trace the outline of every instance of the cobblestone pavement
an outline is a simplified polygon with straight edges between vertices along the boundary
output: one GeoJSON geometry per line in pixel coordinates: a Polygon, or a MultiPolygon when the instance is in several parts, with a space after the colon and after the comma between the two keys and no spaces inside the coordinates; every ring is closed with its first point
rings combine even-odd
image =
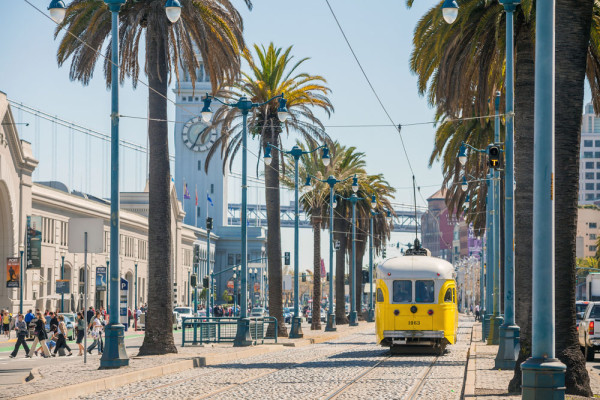
{"type": "Polygon", "coordinates": [[[117,398],[155,399],[159,398],[234,399],[322,399],[326,398],[351,399],[361,398],[378,399],[459,399],[461,394],[467,353],[470,341],[472,321],[460,321],[459,343],[448,347],[448,351],[443,356],[422,355],[390,356],[389,351],[375,344],[375,335],[370,332],[358,333],[338,340],[299,348],[289,348],[281,351],[248,358],[234,362],[190,370],[128,385],[112,390],[88,396],[81,399],[117,398]]]}

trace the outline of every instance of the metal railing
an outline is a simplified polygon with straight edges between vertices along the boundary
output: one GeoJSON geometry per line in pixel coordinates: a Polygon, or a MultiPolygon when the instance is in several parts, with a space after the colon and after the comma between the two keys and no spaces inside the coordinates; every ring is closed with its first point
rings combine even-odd
{"type": "MultiPolygon", "coordinates": [[[[212,342],[216,343],[227,342],[233,342],[236,336],[238,322],[241,318],[233,317],[193,317],[189,318],[183,318],[182,325],[182,347],[186,345],[195,345],[212,342]]],[[[254,344],[263,344],[267,340],[272,340],[277,344],[277,335],[278,329],[276,317],[248,317],[250,332],[254,344]]]]}

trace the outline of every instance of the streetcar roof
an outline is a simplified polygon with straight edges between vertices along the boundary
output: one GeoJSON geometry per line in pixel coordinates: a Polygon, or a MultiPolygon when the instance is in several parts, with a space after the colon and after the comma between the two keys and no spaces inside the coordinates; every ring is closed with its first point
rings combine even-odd
{"type": "Polygon", "coordinates": [[[387,259],[377,267],[377,278],[382,279],[422,279],[426,278],[431,279],[442,279],[446,280],[453,279],[453,266],[448,262],[440,258],[425,256],[401,256],[387,259]]]}

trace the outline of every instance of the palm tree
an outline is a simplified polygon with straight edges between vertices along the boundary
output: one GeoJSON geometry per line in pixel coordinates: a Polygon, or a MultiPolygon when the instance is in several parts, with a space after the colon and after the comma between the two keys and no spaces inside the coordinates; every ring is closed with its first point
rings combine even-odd
{"type": "MultiPolygon", "coordinates": [[[[200,53],[215,89],[220,83],[231,81],[238,75],[241,61],[239,54],[244,47],[241,17],[229,0],[181,0],[182,10],[180,21],[173,24],[166,18],[163,0],[129,1],[120,10],[120,81],[131,78],[133,86],[137,86],[140,70],[139,49],[142,36],[145,49],[144,71],[148,78],[149,114],[148,129],[150,151],[149,200],[149,249],[148,300],[149,310],[146,321],[146,332],[139,355],[163,354],[177,351],[173,339],[170,318],[164,317],[172,314],[172,269],[170,182],[170,171],[168,145],[167,102],[168,86],[173,72],[177,80],[182,69],[187,71],[194,83],[199,62],[196,52],[200,53]]],[[[63,31],[56,58],[60,67],[71,58],[70,78],[88,84],[92,78],[99,55],[111,32],[111,14],[103,0],[73,0],[69,6],[64,21],[56,29],[55,38],[63,31]]],[[[107,86],[111,84],[110,42],[106,48],[104,67],[107,86]]]]}
{"type": "MultiPolygon", "coordinates": [[[[261,144],[259,152],[269,144],[280,146],[281,133],[293,131],[305,139],[309,139],[322,143],[329,139],[321,122],[313,113],[313,108],[322,109],[328,116],[334,109],[327,96],[331,90],[325,86],[326,80],[321,76],[295,72],[309,59],[303,58],[294,63],[291,53],[291,46],[284,50],[270,43],[268,47],[254,45],[257,61],[248,50],[242,53],[250,68],[250,73],[242,73],[243,79],[232,88],[219,92],[227,100],[236,100],[243,95],[256,103],[263,103],[284,92],[290,117],[283,124],[279,122],[277,115],[278,106],[275,101],[254,109],[248,120],[252,137],[257,137],[261,144]]],[[[282,290],[281,249],[279,176],[280,157],[273,157],[270,166],[265,168],[265,193],[267,216],[267,247],[270,315],[277,318],[280,335],[287,336],[287,330],[283,320],[282,303],[282,290]]],[[[221,124],[221,137],[214,143],[207,156],[208,161],[219,147],[223,155],[225,171],[228,160],[230,169],[234,158],[241,146],[242,135],[241,115],[236,108],[221,107],[215,114],[215,124],[221,124]]]]}
{"type": "MultiPolygon", "coordinates": [[[[575,350],[576,342],[574,297],[575,293],[574,278],[575,249],[574,245],[578,178],[578,166],[579,133],[584,79],[586,73],[592,87],[594,104],[600,104],[598,41],[598,1],[588,0],[582,2],[559,0],[557,4],[557,27],[556,148],[556,218],[557,226],[566,226],[556,236],[556,261],[557,297],[557,355],[567,366],[567,393],[590,395],[589,381],[581,354],[575,350]],[[592,17],[592,9],[596,9],[596,17],[592,17]],[[575,46],[571,41],[576,35],[575,46]]],[[[504,53],[504,18],[501,5],[495,2],[467,0],[461,3],[461,15],[456,24],[443,26],[439,6],[429,11],[420,22],[415,32],[415,48],[411,65],[419,75],[419,88],[423,94],[429,86],[429,102],[439,108],[437,112],[453,116],[468,108],[468,101],[477,92],[489,95],[502,86],[504,53]]],[[[523,1],[516,14],[515,149],[515,167],[517,187],[515,199],[516,219],[522,223],[516,225],[515,269],[516,273],[516,310],[517,322],[521,328],[521,352],[510,388],[520,389],[520,363],[530,352],[532,200],[533,106],[533,48],[534,34],[533,1],[523,1]]],[[[483,99],[480,98],[478,114],[484,115],[483,99]]]]}

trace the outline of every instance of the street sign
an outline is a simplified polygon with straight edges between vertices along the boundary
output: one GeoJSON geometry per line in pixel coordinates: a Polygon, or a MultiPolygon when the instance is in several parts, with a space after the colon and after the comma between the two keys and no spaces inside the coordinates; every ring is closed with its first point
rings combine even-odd
{"type": "Polygon", "coordinates": [[[284,255],[284,263],[287,267],[288,266],[291,264],[290,261],[290,252],[285,252],[284,255]]]}
{"type": "Polygon", "coordinates": [[[120,290],[119,313],[120,316],[119,321],[120,323],[126,325],[128,322],[128,294],[129,284],[127,280],[121,278],[120,283],[120,290]]]}
{"type": "Polygon", "coordinates": [[[85,233],[87,233],[87,252],[92,254],[104,252],[104,221],[100,218],[70,218],[68,231],[69,235],[69,253],[84,253],[86,249],[84,241],[85,233]]]}
{"type": "Polygon", "coordinates": [[[37,269],[41,268],[41,249],[42,235],[41,231],[42,227],[42,216],[27,216],[27,268],[30,269],[37,269]]]}
{"type": "Polygon", "coordinates": [[[107,268],[104,266],[97,266],[96,269],[96,290],[99,291],[106,291],[107,289],[107,268]]]}
{"type": "Polygon", "coordinates": [[[70,289],[69,280],[56,280],[56,293],[59,294],[68,294],[70,293],[70,289]]]}
{"type": "Polygon", "coordinates": [[[18,288],[20,280],[20,259],[17,257],[8,257],[7,260],[7,277],[6,288],[18,288]]]}

